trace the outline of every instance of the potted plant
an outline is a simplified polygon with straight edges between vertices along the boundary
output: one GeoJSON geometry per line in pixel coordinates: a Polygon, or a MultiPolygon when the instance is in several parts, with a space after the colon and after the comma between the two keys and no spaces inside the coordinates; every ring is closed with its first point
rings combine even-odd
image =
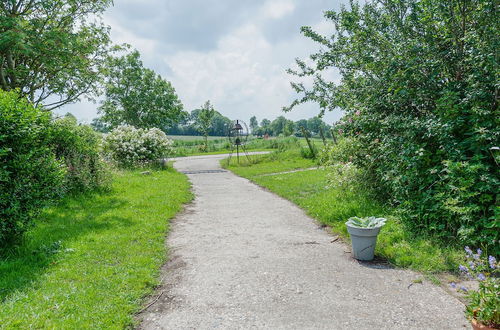
{"type": "MultiPolygon", "coordinates": [[[[465,312],[467,317],[471,323],[474,330],[487,330],[500,329],[500,283],[498,263],[494,256],[484,256],[479,248],[475,254],[469,247],[465,247],[467,263],[459,266],[459,271],[470,280],[478,280],[478,290],[468,290],[462,286],[457,290],[467,293],[467,303],[465,312]]],[[[452,287],[456,287],[456,283],[451,283],[452,287]]]]}
{"type": "Polygon", "coordinates": [[[372,216],[363,218],[355,217],[350,217],[346,223],[347,229],[351,238],[353,255],[355,259],[367,261],[373,259],[377,237],[381,228],[386,222],[386,218],[377,218],[372,216]]]}

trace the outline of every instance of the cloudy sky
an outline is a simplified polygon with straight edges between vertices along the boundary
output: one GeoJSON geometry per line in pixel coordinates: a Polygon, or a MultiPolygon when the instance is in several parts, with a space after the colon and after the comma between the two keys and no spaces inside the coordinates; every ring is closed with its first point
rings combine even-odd
{"type": "MultiPolygon", "coordinates": [[[[284,113],[280,110],[296,97],[288,82],[294,79],[284,71],[293,66],[295,57],[304,58],[318,49],[318,45],[300,34],[300,26],[308,25],[323,33],[331,32],[332,26],[323,17],[323,11],[338,8],[345,0],[134,0],[115,0],[114,7],[110,8],[104,16],[105,23],[111,26],[111,35],[114,43],[127,43],[140,51],[145,66],[154,70],[172,83],[186,110],[190,111],[202,105],[206,100],[210,100],[216,109],[229,118],[246,120],[254,114],[260,120],[264,118],[273,119],[284,113]]],[[[82,121],[89,122],[97,115],[96,104],[83,101],[58,110],[62,113],[72,112],[82,121]]],[[[318,113],[318,105],[311,103],[297,108],[284,116],[293,120],[312,117],[318,113]]],[[[327,113],[324,119],[330,123],[340,117],[340,112],[327,113]]]]}

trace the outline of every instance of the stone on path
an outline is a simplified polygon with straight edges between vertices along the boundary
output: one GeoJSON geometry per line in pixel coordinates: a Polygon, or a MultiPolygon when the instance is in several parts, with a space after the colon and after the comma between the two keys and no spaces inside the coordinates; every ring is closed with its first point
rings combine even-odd
{"type": "Polygon", "coordinates": [[[250,328],[275,329],[462,329],[469,326],[463,315],[464,306],[441,288],[428,282],[414,283],[421,275],[410,271],[394,269],[374,263],[360,263],[350,257],[348,246],[338,241],[295,205],[227,171],[220,171],[219,161],[224,155],[178,158],[174,165],[178,170],[186,172],[193,185],[195,200],[173,221],[168,240],[170,262],[162,269],[162,286],[158,291],[160,298],[140,315],[142,329],[246,329],[250,328]]]}

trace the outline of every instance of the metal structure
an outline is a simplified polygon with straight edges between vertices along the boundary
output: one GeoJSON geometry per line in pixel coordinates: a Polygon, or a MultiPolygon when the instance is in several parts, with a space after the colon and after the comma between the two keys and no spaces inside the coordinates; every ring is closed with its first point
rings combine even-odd
{"type": "Polygon", "coordinates": [[[250,161],[248,155],[246,148],[246,143],[248,139],[249,133],[248,127],[244,121],[240,120],[234,120],[228,129],[228,137],[231,148],[231,151],[228,160],[228,165],[236,148],[237,161],[239,165],[240,153],[240,148],[246,157],[248,161],[250,161]]]}

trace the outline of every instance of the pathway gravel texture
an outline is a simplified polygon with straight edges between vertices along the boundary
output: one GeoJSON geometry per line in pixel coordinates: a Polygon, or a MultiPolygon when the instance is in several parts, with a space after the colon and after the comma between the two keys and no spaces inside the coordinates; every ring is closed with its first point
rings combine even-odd
{"type": "Polygon", "coordinates": [[[167,241],[170,261],[162,269],[162,287],[156,292],[162,296],[140,315],[142,329],[411,329],[462,329],[470,327],[463,316],[464,305],[439,287],[427,282],[413,283],[422,276],[411,271],[395,269],[376,263],[361,263],[351,258],[348,245],[340,242],[295,205],[228,171],[221,171],[219,161],[224,155],[178,158],[174,166],[188,175],[196,199],[174,221],[167,241]]]}

